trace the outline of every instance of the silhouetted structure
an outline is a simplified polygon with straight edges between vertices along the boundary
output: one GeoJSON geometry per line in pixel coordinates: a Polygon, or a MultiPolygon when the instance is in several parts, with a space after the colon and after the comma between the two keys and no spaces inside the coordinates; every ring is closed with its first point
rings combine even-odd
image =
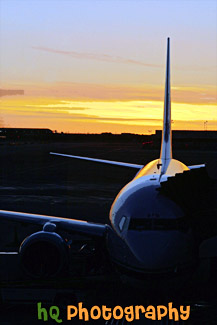
{"type": "MultiPolygon", "coordinates": [[[[193,131],[179,130],[175,130],[173,131],[172,132],[173,142],[174,148],[181,149],[203,149],[205,148],[210,149],[214,148],[213,149],[217,148],[217,131],[193,131]]],[[[158,146],[161,140],[161,136],[162,132],[158,129],[155,134],[151,136],[153,141],[154,141],[158,146]]]]}
{"type": "Polygon", "coordinates": [[[0,128],[0,137],[4,139],[10,140],[14,140],[33,139],[37,139],[39,140],[45,138],[49,138],[53,133],[50,129],[24,128],[0,128]]]}
{"type": "MultiPolygon", "coordinates": [[[[23,141],[33,141],[31,140],[37,141],[66,142],[93,142],[124,143],[142,143],[143,149],[159,149],[162,135],[162,131],[156,130],[155,134],[149,135],[142,135],[130,133],[113,134],[108,132],[99,134],[88,134],[58,133],[49,129],[37,128],[0,128],[0,139],[3,141],[23,141]]],[[[176,130],[172,131],[173,141],[173,145],[175,149],[188,149],[192,150],[197,149],[217,149],[217,131],[195,131],[176,130]]]]}

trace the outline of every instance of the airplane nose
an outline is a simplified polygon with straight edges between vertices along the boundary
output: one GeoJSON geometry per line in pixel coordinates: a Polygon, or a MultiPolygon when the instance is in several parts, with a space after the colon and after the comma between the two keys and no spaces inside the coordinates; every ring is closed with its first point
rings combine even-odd
{"type": "Polygon", "coordinates": [[[144,268],[148,270],[155,270],[167,268],[175,267],[179,264],[186,263],[192,259],[193,248],[193,244],[191,236],[177,231],[160,232],[162,231],[128,231],[126,238],[127,245],[128,245],[131,251],[140,263],[142,263],[144,268]]]}

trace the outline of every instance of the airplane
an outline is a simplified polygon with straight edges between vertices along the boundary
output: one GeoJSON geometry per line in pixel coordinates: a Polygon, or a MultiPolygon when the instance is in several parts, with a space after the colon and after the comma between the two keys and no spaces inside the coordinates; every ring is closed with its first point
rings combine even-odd
{"type": "Polygon", "coordinates": [[[0,210],[0,219],[41,226],[41,230],[32,234],[23,240],[19,248],[22,265],[25,271],[34,278],[55,277],[66,269],[75,251],[76,238],[81,238],[86,243],[93,241],[94,245],[94,251],[100,256],[95,263],[102,263],[108,260],[114,269],[118,270],[119,274],[131,278],[144,278],[153,275],[161,277],[163,275],[181,275],[194,268],[199,256],[216,257],[217,237],[205,239],[198,244],[195,239],[194,233],[181,201],[172,195],[167,195],[168,189],[172,179],[178,185],[174,188],[178,189],[180,182],[177,181],[182,177],[190,187],[190,184],[194,170],[203,170],[206,164],[187,166],[172,157],[171,107],[170,72],[170,37],[167,41],[166,74],[164,106],[163,127],[160,157],[144,166],[143,165],[92,158],[51,152],[50,154],[54,155],[131,168],[137,171],[135,176],[119,193],[112,204],[110,212],[110,225],[65,218],[0,210]]]}

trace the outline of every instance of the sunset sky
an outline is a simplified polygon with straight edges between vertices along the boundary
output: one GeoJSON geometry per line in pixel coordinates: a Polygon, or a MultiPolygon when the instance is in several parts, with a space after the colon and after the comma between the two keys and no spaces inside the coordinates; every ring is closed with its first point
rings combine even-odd
{"type": "Polygon", "coordinates": [[[126,132],[141,133],[150,133],[162,127],[164,87],[165,80],[166,38],[171,37],[171,69],[173,129],[193,130],[203,130],[206,120],[208,130],[217,130],[217,0],[177,0],[173,1],[124,0],[0,0],[0,86],[1,92],[0,115],[0,127],[26,127],[49,128],[53,130],[76,133],[126,132]],[[24,90],[24,95],[6,95],[3,90],[20,90],[24,90]]]}

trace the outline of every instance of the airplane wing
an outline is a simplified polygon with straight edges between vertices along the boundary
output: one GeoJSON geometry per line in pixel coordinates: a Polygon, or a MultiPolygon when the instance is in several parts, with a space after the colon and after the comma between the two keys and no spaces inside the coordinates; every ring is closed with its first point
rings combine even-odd
{"type": "Polygon", "coordinates": [[[104,252],[101,248],[105,239],[105,235],[109,230],[111,226],[104,224],[100,224],[77,220],[57,217],[25,213],[15,212],[0,210],[0,220],[19,222],[21,224],[28,224],[41,225],[42,229],[26,237],[19,246],[19,254],[22,267],[24,273],[32,278],[41,279],[56,277],[71,271],[80,274],[88,274],[88,266],[90,263],[92,269],[97,269],[98,265],[101,266],[104,262],[103,258],[94,262],[98,253],[100,258],[104,252]],[[76,242],[76,235],[82,235],[83,244],[76,242]],[[89,260],[87,265],[85,258],[91,254],[93,261],[92,265],[89,260]],[[93,250],[91,244],[88,247],[88,242],[94,245],[94,249],[93,250]],[[73,261],[71,268],[68,265],[73,261]],[[86,238],[84,239],[84,234],[86,238]]]}
{"type": "Polygon", "coordinates": [[[199,165],[193,165],[187,167],[190,169],[195,169],[205,167],[205,164],[201,164],[199,165]]]}
{"type": "Polygon", "coordinates": [[[66,157],[79,159],[84,160],[96,162],[108,164],[119,166],[128,167],[133,168],[140,169],[144,167],[143,165],[134,164],[130,163],[122,162],[113,161],[100,159],[86,157],[71,155],[58,153],[50,152],[51,155],[63,156],[66,157]]]}
{"type": "MultiPolygon", "coordinates": [[[[73,158],[90,161],[102,163],[114,165],[119,166],[128,167],[138,169],[140,169],[144,167],[144,165],[133,164],[131,163],[122,162],[107,160],[93,158],[78,156],[65,154],[50,152],[51,155],[63,156],[66,157],[73,158]]],[[[190,169],[196,169],[200,168],[205,167],[205,164],[201,164],[197,165],[193,165],[187,167],[190,169]]]]}
{"type": "Polygon", "coordinates": [[[108,225],[104,224],[100,224],[84,221],[74,219],[70,219],[58,217],[49,216],[33,214],[16,212],[0,210],[0,220],[5,220],[18,222],[23,223],[23,222],[35,225],[41,225],[42,229],[46,224],[53,224],[56,226],[56,230],[63,230],[72,233],[88,235],[94,237],[102,237],[107,229],[108,225]]]}

